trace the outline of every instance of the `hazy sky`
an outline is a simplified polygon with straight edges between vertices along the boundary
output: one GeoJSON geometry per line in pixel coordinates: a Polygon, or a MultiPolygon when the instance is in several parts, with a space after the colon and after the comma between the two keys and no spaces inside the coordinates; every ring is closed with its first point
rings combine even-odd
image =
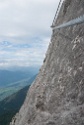
{"type": "Polygon", "coordinates": [[[3,67],[22,66],[37,66],[41,65],[47,49],[49,42],[50,42],[51,32],[50,26],[52,23],[56,10],[59,0],[0,0],[0,68],[3,67]]]}

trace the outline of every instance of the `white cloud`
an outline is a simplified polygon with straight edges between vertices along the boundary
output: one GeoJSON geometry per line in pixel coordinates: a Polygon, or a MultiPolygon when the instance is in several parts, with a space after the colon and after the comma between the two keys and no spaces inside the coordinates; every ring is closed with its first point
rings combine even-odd
{"type": "Polygon", "coordinates": [[[41,65],[47,48],[48,47],[51,31],[50,26],[53,20],[54,16],[59,0],[0,0],[0,39],[0,43],[3,41],[7,41],[11,42],[11,45],[7,46],[0,47],[0,57],[2,61],[0,64],[0,66],[4,66],[21,65],[41,65]],[[22,45],[27,44],[31,46],[30,48],[23,49],[25,48],[21,46],[18,49],[17,44],[19,45],[22,44],[22,45]],[[16,48],[14,46],[15,44],[16,48]]]}

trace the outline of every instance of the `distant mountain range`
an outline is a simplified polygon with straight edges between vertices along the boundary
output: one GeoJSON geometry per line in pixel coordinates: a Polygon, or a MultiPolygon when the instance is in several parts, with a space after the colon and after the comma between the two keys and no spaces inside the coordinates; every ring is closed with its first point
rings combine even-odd
{"type": "Polygon", "coordinates": [[[10,122],[14,115],[18,112],[24,101],[28,90],[30,86],[27,86],[25,87],[17,92],[18,93],[13,94],[10,96],[6,98],[2,101],[0,103],[0,125],[9,125],[10,122]]]}
{"type": "Polygon", "coordinates": [[[32,81],[33,82],[37,75],[34,75],[34,76],[29,79],[30,78],[26,79],[16,82],[9,84],[5,87],[1,87],[0,90],[0,101],[4,99],[12,94],[17,92],[19,90],[28,85],[31,85],[32,81]]]}
{"type": "Polygon", "coordinates": [[[28,90],[32,82],[33,82],[37,75],[34,75],[38,73],[36,69],[35,68],[33,69],[34,68],[30,69],[30,67],[28,71],[28,69],[19,70],[17,71],[16,69],[12,71],[11,69],[11,71],[7,70],[0,70],[0,125],[9,125],[10,122],[12,118],[19,110],[24,101],[28,90]]]}
{"type": "Polygon", "coordinates": [[[29,79],[34,75],[37,73],[34,71],[35,72],[31,71],[33,72],[23,71],[12,71],[4,70],[0,70],[0,87],[4,87],[5,85],[5,87],[9,84],[20,81],[24,79],[29,79]]]}

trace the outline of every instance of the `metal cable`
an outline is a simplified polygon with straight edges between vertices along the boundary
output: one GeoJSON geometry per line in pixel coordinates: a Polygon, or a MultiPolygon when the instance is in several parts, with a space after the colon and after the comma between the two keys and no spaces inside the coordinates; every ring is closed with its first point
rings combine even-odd
{"type": "Polygon", "coordinates": [[[51,27],[54,27],[55,26],[55,22],[58,16],[61,6],[64,1],[65,0],[60,0],[60,1],[57,8],[54,19],[53,18],[53,22],[51,27]]]}
{"type": "MultiPolygon", "coordinates": [[[[60,0],[59,4],[58,5],[58,6],[54,19],[51,27],[53,30],[58,29],[65,27],[66,27],[78,24],[83,23],[84,23],[84,15],[80,16],[77,18],[71,20],[65,23],[61,24],[57,26],[55,25],[59,12],[62,5],[65,0],[60,0]]],[[[82,0],[82,3],[84,3],[84,1],[82,0]]],[[[73,2],[74,2],[74,1],[73,0],[73,2]]],[[[73,5],[74,5],[74,4],[73,3],[73,5]]]]}
{"type": "Polygon", "coordinates": [[[81,16],[68,22],[62,24],[58,26],[53,27],[53,30],[65,27],[71,26],[77,24],[84,23],[84,15],[82,16],[81,16]]]}

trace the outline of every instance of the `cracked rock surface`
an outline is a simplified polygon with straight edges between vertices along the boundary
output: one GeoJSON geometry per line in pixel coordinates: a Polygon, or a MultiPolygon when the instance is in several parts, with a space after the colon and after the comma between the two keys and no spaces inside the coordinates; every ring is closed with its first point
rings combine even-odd
{"type": "MultiPolygon", "coordinates": [[[[53,31],[51,38],[51,41],[48,50],[46,54],[46,59],[45,57],[44,62],[35,81],[32,85],[29,90],[25,101],[21,109],[20,110],[13,119],[10,125],[84,125],[84,23],[83,22],[82,24],[71,26],[53,31]]],[[[83,0],[69,0],[68,4],[67,0],[63,3],[63,4],[57,20],[57,24],[60,24],[60,22],[70,20],[68,19],[74,18],[74,13],[77,18],[78,16],[83,14],[84,12],[84,4],[83,0]],[[63,8],[66,7],[65,9],[63,8]],[[78,11],[77,9],[78,6],[78,11]]]]}

